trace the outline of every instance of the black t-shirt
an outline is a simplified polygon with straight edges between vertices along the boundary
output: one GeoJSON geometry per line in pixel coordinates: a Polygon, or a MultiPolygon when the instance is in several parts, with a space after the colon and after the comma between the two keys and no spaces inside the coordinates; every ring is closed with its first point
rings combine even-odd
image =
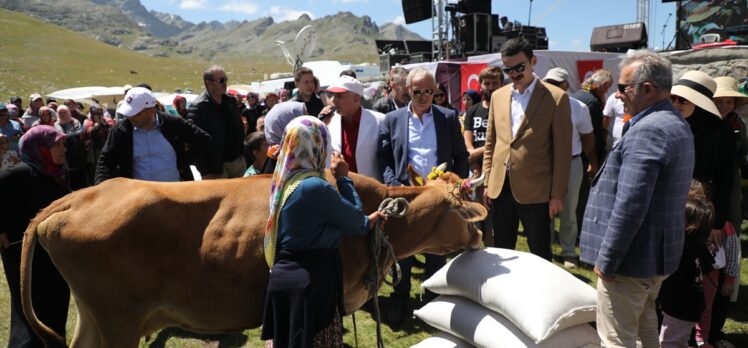
{"type": "Polygon", "coordinates": [[[473,146],[476,148],[484,146],[486,138],[486,134],[488,123],[488,119],[489,109],[482,106],[482,102],[470,107],[467,111],[463,123],[464,131],[473,131],[473,146]]]}

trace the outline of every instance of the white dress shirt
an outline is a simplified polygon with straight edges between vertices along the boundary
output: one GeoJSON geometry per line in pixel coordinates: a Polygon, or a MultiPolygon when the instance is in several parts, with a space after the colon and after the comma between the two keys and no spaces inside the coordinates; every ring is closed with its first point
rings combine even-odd
{"type": "Polygon", "coordinates": [[[410,103],[408,106],[409,126],[408,160],[416,172],[425,178],[431,171],[432,167],[437,166],[437,143],[436,132],[433,115],[431,110],[423,115],[420,119],[412,111],[410,103]]]}
{"type": "Polygon", "coordinates": [[[570,98],[572,126],[572,156],[580,155],[583,150],[582,148],[581,135],[588,134],[593,132],[593,126],[591,122],[591,116],[588,107],[582,102],[574,98],[570,98]]]}
{"type": "Polygon", "coordinates": [[[524,93],[520,93],[512,84],[511,103],[510,109],[511,115],[511,126],[513,138],[515,137],[522,122],[525,116],[525,112],[527,108],[533,92],[538,80],[537,76],[534,76],[533,82],[525,89],[524,93]]]}

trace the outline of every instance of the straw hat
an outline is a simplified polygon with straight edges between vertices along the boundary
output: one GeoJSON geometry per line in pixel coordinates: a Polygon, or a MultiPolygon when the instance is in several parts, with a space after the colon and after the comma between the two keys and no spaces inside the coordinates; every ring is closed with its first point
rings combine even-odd
{"type": "Polygon", "coordinates": [[[748,103],[748,95],[743,94],[738,91],[738,83],[734,78],[726,76],[714,78],[717,84],[716,90],[714,94],[714,98],[721,97],[736,97],[735,104],[736,106],[741,105],[748,103]]]}
{"type": "Polygon", "coordinates": [[[674,84],[671,90],[671,94],[677,95],[686,99],[697,106],[721,118],[721,114],[712,100],[717,84],[713,78],[703,72],[697,71],[688,71],[674,84]]]}

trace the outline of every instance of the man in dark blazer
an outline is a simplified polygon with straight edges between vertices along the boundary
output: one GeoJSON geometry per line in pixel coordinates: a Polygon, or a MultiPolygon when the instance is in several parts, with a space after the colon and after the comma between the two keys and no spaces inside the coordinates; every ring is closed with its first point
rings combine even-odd
{"type": "Polygon", "coordinates": [[[640,50],[629,54],[623,59],[616,97],[623,101],[626,113],[634,116],[624,125],[623,136],[613,148],[592,182],[582,227],[580,246],[581,261],[592,265],[599,278],[597,285],[597,328],[599,336],[606,347],[635,347],[639,337],[643,347],[659,347],[658,320],[655,310],[655,302],[663,280],[678,268],[682,252],[685,233],[685,206],[694,166],[694,148],[693,135],[687,122],[673,107],[669,100],[672,81],[671,62],[652,51],[640,50]]]}
{"type": "MultiPolygon", "coordinates": [[[[432,104],[436,84],[432,74],[425,69],[415,69],[407,75],[406,85],[411,98],[410,104],[406,107],[398,109],[387,114],[380,127],[379,148],[377,156],[384,183],[389,186],[409,185],[409,175],[407,170],[409,163],[420,176],[426,177],[434,167],[446,162],[446,170],[456,173],[463,178],[467,176],[469,167],[467,150],[460,132],[460,126],[455,112],[432,104]]],[[[400,261],[403,277],[391,296],[391,303],[387,321],[393,327],[400,327],[405,316],[407,301],[409,297],[411,269],[414,257],[400,261]]],[[[427,255],[425,275],[429,277],[445,264],[445,256],[427,255]]],[[[433,296],[427,293],[427,298],[433,296]]]]}
{"type": "Polygon", "coordinates": [[[531,253],[551,260],[551,219],[563,210],[563,203],[566,196],[572,157],[572,124],[569,97],[562,89],[542,81],[534,75],[533,70],[537,60],[527,39],[517,38],[507,41],[501,48],[503,70],[508,76],[512,83],[494,92],[491,98],[484,154],[483,172],[486,177],[486,201],[493,207],[493,220],[494,242],[496,247],[514,249],[517,241],[518,225],[521,220],[531,253]]]}

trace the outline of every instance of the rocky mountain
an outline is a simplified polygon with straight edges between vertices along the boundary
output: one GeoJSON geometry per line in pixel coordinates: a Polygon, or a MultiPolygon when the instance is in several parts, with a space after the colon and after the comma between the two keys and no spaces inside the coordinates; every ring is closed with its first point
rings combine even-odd
{"type": "Polygon", "coordinates": [[[386,23],[379,27],[380,34],[383,39],[392,40],[426,40],[418,34],[409,30],[403,26],[399,24],[390,23],[386,23]]]}
{"type": "Polygon", "coordinates": [[[148,10],[137,0],[0,0],[0,7],[28,14],[81,33],[106,43],[156,56],[178,55],[193,56],[208,60],[223,57],[282,57],[282,53],[276,44],[276,40],[292,42],[297,32],[303,27],[310,24],[314,26],[316,46],[312,57],[338,59],[351,61],[370,60],[376,56],[375,39],[403,40],[423,40],[420,36],[400,25],[388,23],[380,27],[368,16],[359,17],[349,12],[342,12],[313,20],[305,13],[296,20],[277,23],[269,16],[250,21],[232,21],[221,23],[216,21],[193,24],[176,15],[148,10]]]}

